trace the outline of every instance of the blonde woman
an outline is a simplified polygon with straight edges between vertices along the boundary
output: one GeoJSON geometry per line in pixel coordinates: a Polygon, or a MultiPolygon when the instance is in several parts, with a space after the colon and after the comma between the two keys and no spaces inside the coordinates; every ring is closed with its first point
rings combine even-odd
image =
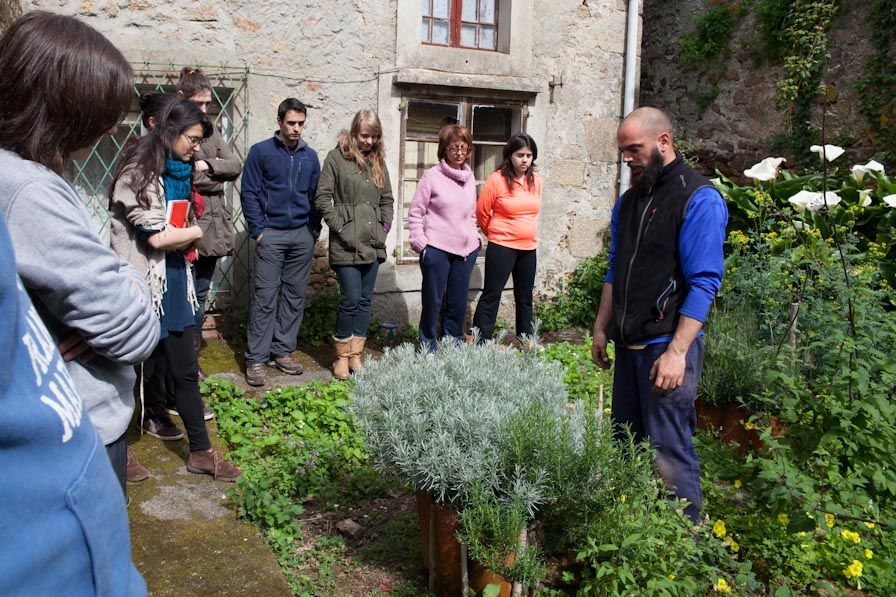
{"type": "Polygon", "coordinates": [[[375,111],[367,109],[358,112],[354,117],[349,131],[343,131],[339,136],[337,146],[326,156],[318,185],[315,204],[329,228],[329,262],[337,276],[341,296],[334,333],[336,358],[333,364],[334,377],[347,380],[351,371],[360,372],[368,324],[372,313],[372,295],[380,263],[386,260],[386,238],[391,226],[394,202],[388,172],[385,165],[385,152],[380,121],[375,111]]]}

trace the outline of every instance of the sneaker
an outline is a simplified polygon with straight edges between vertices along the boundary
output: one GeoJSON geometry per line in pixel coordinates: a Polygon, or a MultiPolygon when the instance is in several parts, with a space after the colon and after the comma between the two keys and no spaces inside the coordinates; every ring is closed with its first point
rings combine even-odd
{"type": "MultiPolygon", "coordinates": [[[[214,412],[203,403],[203,417],[206,422],[215,418],[214,412]]],[[[173,416],[181,416],[175,406],[168,406],[166,409],[167,414],[173,416]]]]}
{"type": "Polygon", "coordinates": [[[292,375],[298,375],[304,372],[302,365],[295,360],[290,354],[280,356],[275,357],[268,362],[268,366],[275,367],[285,373],[292,375]]]}
{"type": "Polygon", "coordinates": [[[126,453],[126,482],[138,482],[147,479],[149,476],[149,470],[139,463],[133,450],[130,446],[127,446],[126,453]]]}
{"type": "Polygon", "coordinates": [[[184,435],[167,417],[157,416],[151,416],[144,419],[142,426],[144,432],[163,441],[174,441],[182,439],[184,435]]]}
{"type": "Polygon", "coordinates": [[[189,472],[200,474],[208,474],[212,475],[214,479],[219,480],[232,482],[242,475],[242,471],[236,466],[224,459],[216,450],[207,451],[191,452],[188,457],[186,467],[189,472]]]}
{"type": "Polygon", "coordinates": [[[266,374],[264,366],[262,363],[254,363],[247,366],[245,374],[245,378],[248,385],[256,387],[264,386],[266,382],[266,374]]]}

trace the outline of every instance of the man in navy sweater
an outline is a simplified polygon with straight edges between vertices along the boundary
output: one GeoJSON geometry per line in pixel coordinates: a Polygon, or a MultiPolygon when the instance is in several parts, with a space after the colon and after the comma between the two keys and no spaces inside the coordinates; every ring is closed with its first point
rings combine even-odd
{"type": "Polygon", "coordinates": [[[295,375],[302,373],[302,366],[290,355],[295,348],[304,310],[305,298],[311,269],[314,245],[321,229],[321,218],[313,206],[320,172],[320,164],[317,154],[301,137],[307,116],[307,107],[296,98],[288,98],[279,105],[277,121],[280,128],[273,137],[252,146],[244,166],[241,191],[241,204],[251,237],[255,239],[255,290],[251,301],[246,358],[246,382],[253,386],[265,385],[265,364],[276,367],[286,373],[295,375]]]}
{"type": "Polygon", "coordinates": [[[657,470],[675,494],[688,502],[685,512],[696,523],[701,509],[700,466],[692,441],[696,420],[695,399],[703,358],[702,327],[724,272],[723,247],[728,210],[720,194],[707,179],[690,168],[674,150],[672,125],[667,115],[658,109],[646,107],[634,111],[624,119],[617,132],[617,144],[625,162],[631,169],[633,186],[617,201],[612,214],[609,262],[593,332],[592,358],[597,365],[608,369],[607,341],[613,338],[616,349],[612,412],[613,423],[629,426],[637,440],[649,438],[656,449],[657,470]]]}

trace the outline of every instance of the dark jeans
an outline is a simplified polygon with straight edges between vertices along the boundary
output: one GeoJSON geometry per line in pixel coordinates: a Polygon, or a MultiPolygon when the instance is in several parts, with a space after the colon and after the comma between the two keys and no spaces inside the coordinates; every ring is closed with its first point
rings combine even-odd
{"type": "Polygon", "coordinates": [[[479,252],[478,248],[465,257],[453,254],[428,245],[424,250],[419,261],[422,273],[422,282],[421,295],[422,309],[419,327],[419,337],[421,348],[433,352],[436,347],[438,321],[444,296],[445,309],[442,334],[460,340],[463,336],[469,292],[469,280],[479,252]]]}
{"type": "Polygon", "coordinates": [[[246,353],[246,365],[267,362],[271,359],[289,354],[295,349],[304,311],[306,294],[312,265],[314,241],[307,225],[298,229],[288,230],[265,229],[260,243],[256,244],[254,266],[255,289],[251,304],[248,331],[248,349],[246,353]]]}
{"type": "Polygon", "coordinates": [[[702,501],[700,481],[700,463],[692,441],[696,424],[695,399],[703,361],[703,340],[699,337],[691,346],[686,355],[686,370],[683,384],[673,392],[662,396],[654,393],[649,375],[653,364],[667,348],[668,343],[651,344],[640,350],[632,349],[617,345],[613,387],[612,418],[616,425],[627,424],[637,440],[649,438],[656,449],[656,465],[658,472],[679,498],[684,498],[690,503],[684,511],[694,523],[699,520],[702,501]]]}
{"type": "Polygon", "coordinates": [[[201,335],[203,322],[206,310],[206,301],[210,288],[211,283],[219,256],[200,256],[193,264],[194,283],[197,300],[199,305],[195,315],[197,333],[201,335]]]}
{"type": "Polygon", "coordinates": [[[372,264],[357,265],[333,266],[338,280],[341,295],[337,315],[334,334],[334,338],[343,340],[353,336],[366,337],[368,325],[372,314],[372,295],[378,272],[379,262],[375,260],[372,264]]]}
{"type": "Polygon", "coordinates": [[[127,458],[127,443],[126,439],[127,433],[123,433],[121,437],[109,444],[105,446],[113,470],[122,488],[125,497],[127,493],[126,486],[127,458]]]}
{"type": "Polygon", "coordinates": [[[170,372],[176,407],[185,427],[191,452],[206,450],[211,447],[204,419],[203,405],[198,384],[198,362],[194,344],[194,329],[191,325],[181,333],[172,332],[160,342],[148,360],[143,363],[144,400],[146,415],[167,418],[165,410],[165,381],[166,371],[170,372]]]}
{"type": "Polygon", "coordinates": [[[512,275],[514,288],[516,336],[529,335],[533,334],[533,290],[537,263],[536,250],[518,250],[493,243],[489,243],[486,250],[483,290],[476,308],[472,325],[479,329],[480,341],[492,339],[502,292],[508,279],[512,275]]]}

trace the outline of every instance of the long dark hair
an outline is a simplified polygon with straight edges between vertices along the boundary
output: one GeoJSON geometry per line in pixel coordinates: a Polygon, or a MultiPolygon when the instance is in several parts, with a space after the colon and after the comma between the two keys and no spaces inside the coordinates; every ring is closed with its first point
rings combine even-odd
{"type": "Polygon", "coordinates": [[[64,161],[72,152],[91,146],[105,133],[117,125],[127,113],[133,93],[133,70],[123,55],[99,32],[74,18],[35,10],[26,14],[13,23],[0,40],[0,145],[25,159],[39,163],[61,175],[64,161]]]}
{"type": "Polygon", "coordinates": [[[131,188],[136,195],[139,204],[148,208],[150,204],[147,190],[165,170],[166,159],[172,155],[173,145],[178,136],[183,134],[185,130],[197,124],[201,124],[203,128],[203,138],[210,136],[212,132],[211,126],[194,102],[184,99],[175,99],[163,112],[154,129],[146,135],[131,142],[126,148],[124,154],[117,165],[112,183],[109,188],[111,206],[115,186],[120,177],[127,171],[132,171],[131,188]]]}
{"type": "Polygon", "coordinates": [[[518,133],[508,140],[503,149],[503,161],[501,165],[498,169],[507,183],[508,189],[513,189],[513,182],[516,175],[511,159],[512,154],[521,149],[526,148],[530,149],[533,155],[532,161],[526,173],[526,182],[527,188],[531,190],[534,185],[536,166],[535,161],[538,155],[537,145],[532,137],[524,133],[518,133]]]}

